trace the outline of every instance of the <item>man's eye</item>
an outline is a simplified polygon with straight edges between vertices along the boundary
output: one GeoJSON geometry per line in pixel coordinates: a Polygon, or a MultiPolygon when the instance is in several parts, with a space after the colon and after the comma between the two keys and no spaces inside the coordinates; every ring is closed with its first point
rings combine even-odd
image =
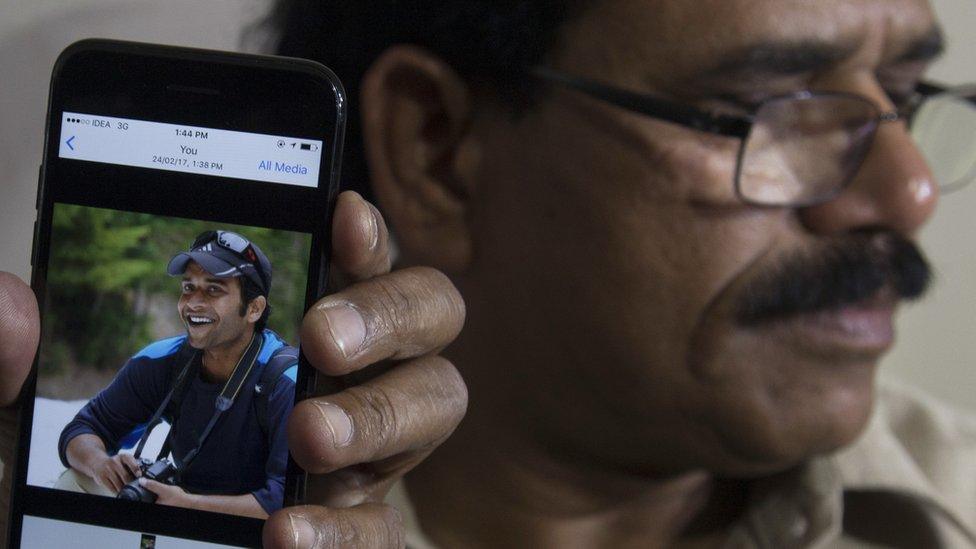
{"type": "Polygon", "coordinates": [[[184,294],[193,292],[193,286],[188,284],[184,284],[183,286],[182,284],[182,291],[184,294]]]}
{"type": "Polygon", "coordinates": [[[212,295],[216,295],[220,293],[222,293],[222,288],[218,286],[211,286],[209,287],[208,288],[208,292],[212,295]]]}

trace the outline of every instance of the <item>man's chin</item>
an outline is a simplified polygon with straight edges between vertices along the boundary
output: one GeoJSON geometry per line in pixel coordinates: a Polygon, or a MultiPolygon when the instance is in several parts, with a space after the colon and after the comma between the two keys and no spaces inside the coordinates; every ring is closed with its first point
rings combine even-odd
{"type": "Polygon", "coordinates": [[[839,322],[861,322],[864,330],[853,335],[837,327],[837,317],[826,319],[802,319],[795,323],[728,330],[721,336],[709,339],[714,344],[704,346],[693,367],[703,388],[698,404],[708,410],[706,420],[715,439],[712,449],[716,451],[708,468],[717,473],[732,476],[746,476],[768,474],[791,468],[815,456],[832,453],[854,442],[865,429],[872,412],[877,365],[889,342],[886,313],[871,312],[855,312],[839,322]]]}
{"type": "Polygon", "coordinates": [[[740,416],[728,422],[718,435],[728,455],[730,467],[724,472],[733,476],[743,476],[768,474],[792,468],[816,456],[830,454],[855,442],[865,429],[871,417],[874,398],[873,378],[830,387],[822,383],[808,388],[806,393],[802,388],[794,389],[793,394],[766,395],[753,403],[739,402],[740,416]]]}
{"type": "Polygon", "coordinates": [[[190,347],[198,350],[202,350],[208,347],[209,339],[201,334],[196,334],[193,329],[187,329],[186,333],[187,335],[187,342],[190,347]]]}

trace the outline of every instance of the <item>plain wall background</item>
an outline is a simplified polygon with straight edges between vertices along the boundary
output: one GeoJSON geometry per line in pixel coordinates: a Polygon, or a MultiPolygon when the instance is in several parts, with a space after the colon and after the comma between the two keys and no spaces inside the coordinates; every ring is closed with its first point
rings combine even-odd
{"type": "MultiPolygon", "coordinates": [[[[162,3],[148,0],[0,0],[0,93],[0,165],[4,198],[0,202],[0,268],[28,279],[38,164],[41,160],[43,126],[50,69],[60,49],[82,37],[97,36],[225,49],[241,49],[240,29],[258,19],[266,8],[266,0],[168,0],[162,3]]],[[[921,241],[938,275],[928,299],[902,309],[898,321],[898,344],[882,365],[882,374],[903,379],[957,405],[976,411],[976,321],[976,245],[971,238],[976,227],[976,185],[943,198],[939,209],[921,235],[921,241]]],[[[976,67],[971,53],[976,43],[976,0],[932,0],[944,26],[949,45],[948,53],[933,69],[930,77],[944,83],[976,82],[976,67]]]]}
{"type": "MultiPolygon", "coordinates": [[[[899,315],[897,343],[893,351],[882,363],[882,374],[902,379],[944,399],[949,402],[976,411],[976,242],[972,239],[976,228],[976,183],[962,190],[942,197],[937,211],[920,235],[921,244],[934,268],[937,277],[928,296],[921,302],[903,307],[899,315]]],[[[947,55],[929,72],[931,80],[949,83],[976,82],[976,65],[972,53],[976,43],[976,0],[931,0],[943,25],[948,45],[947,55]]]]}

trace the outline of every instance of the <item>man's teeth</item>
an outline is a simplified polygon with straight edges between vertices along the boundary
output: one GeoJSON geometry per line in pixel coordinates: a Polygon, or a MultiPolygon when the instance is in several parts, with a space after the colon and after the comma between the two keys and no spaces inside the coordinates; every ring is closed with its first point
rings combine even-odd
{"type": "Polygon", "coordinates": [[[192,316],[188,316],[189,321],[194,324],[207,324],[215,322],[211,319],[204,317],[192,316]]]}

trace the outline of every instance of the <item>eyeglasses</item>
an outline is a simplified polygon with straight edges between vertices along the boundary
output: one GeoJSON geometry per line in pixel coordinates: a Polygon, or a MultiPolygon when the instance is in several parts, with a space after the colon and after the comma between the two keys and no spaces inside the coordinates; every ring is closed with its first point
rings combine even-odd
{"type": "Polygon", "coordinates": [[[234,232],[219,230],[211,230],[200,234],[196,238],[190,248],[191,251],[202,247],[210,243],[215,242],[221,247],[234,253],[248,261],[250,265],[241,265],[237,267],[238,269],[245,268],[249,266],[253,267],[259,278],[262,283],[262,289],[267,287],[266,279],[261,267],[260,262],[252,244],[249,240],[234,232]]]}
{"type": "Polygon", "coordinates": [[[746,203],[765,206],[810,206],[828,201],[848,185],[864,162],[881,123],[903,120],[908,123],[912,134],[943,193],[962,188],[976,178],[976,87],[945,88],[925,83],[918,85],[913,96],[896,111],[883,111],[867,98],[852,93],[804,91],[765,99],[744,116],[712,112],[611,86],[538,66],[529,73],[536,78],[566,87],[630,111],[697,130],[740,140],[734,179],[735,193],[746,203]]]}

